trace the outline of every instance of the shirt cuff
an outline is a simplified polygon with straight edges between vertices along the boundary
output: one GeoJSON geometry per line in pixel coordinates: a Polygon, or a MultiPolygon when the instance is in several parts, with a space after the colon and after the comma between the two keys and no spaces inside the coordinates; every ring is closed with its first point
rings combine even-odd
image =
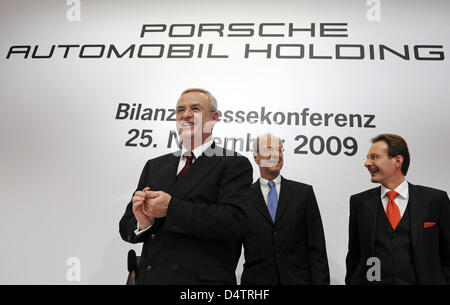
{"type": "Polygon", "coordinates": [[[145,232],[151,228],[154,223],[153,221],[148,228],[141,230],[139,230],[139,223],[137,223],[137,228],[134,232],[136,236],[137,236],[145,232]]]}

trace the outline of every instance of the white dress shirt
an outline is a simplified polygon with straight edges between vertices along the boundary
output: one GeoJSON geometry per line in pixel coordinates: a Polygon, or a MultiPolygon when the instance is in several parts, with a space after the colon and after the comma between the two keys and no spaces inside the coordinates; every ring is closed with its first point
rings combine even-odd
{"type": "MultiPolygon", "coordinates": [[[[268,201],[267,201],[270,188],[268,184],[269,180],[263,179],[265,178],[260,177],[260,185],[261,189],[266,205],[268,205],[268,201]]],[[[272,181],[276,182],[275,183],[276,188],[277,192],[277,197],[279,201],[281,186],[281,174],[274,179],[272,181]]]]}
{"type": "MultiPolygon", "coordinates": [[[[409,188],[408,183],[405,178],[405,180],[393,191],[395,191],[400,194],[395,198],[394,197],[394,202],[396,203],[399,208],[400,212],[400,215],[403,216],[407,206],[409,198],[409,188]]],[[[382,185],[381,186],[381,199],[385,212],[389,201],[389,198],[387,194],[390,190],[382,185]]]]}
{"type": "MultiPolygon", "coordinates": [[[[202,155],[204,151],[210,147],[211,147],[213,141],[211,138],[210,140],[195,148],[192,151],[195,157],[192,161],[192,165],[196,160],[196,159],[202,155]]],[[[177,175],[182,170],[186,163],[186,158],[185,154],[188,150],[183,146],[181,151],[181,155],[177,171],[177,175]]]]}
{"type": "MultiPolygon", "coordinates": [[[[202,155],[204,151],[210,147],[211,147],[213,141],[211,138],[210,140],[195,148],[192,151],[195,157],[192,161],[192,165],[196,160],[196,159],[202,155]]],[[[181,152],[181,156],[179,162],[177,171],[177,175],[182,170],[186,163],[187,158],[186,158],[185,154],[188,150],[183,146],[181,152]]],[[[137,235],[138,235],[148,230],[153,224],[153,223],[147,228],[143,230],[139,230],[139,223],[137,223],[137,229],[133,232],[137,235]]]]}

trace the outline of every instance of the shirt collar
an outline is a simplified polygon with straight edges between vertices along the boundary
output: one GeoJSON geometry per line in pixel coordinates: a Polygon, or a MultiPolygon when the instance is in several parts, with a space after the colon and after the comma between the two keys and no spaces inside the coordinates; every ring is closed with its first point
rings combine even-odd
{"type": "MultiPolygon", "coordinates": [[[[261,177],[260,178],[260,182],[261,186],[269,187],[268,186],[268,182],[270,181],[265,179],[261,177]]],[[[271,180],[274,181],[276,186],[280,185],[281,183],[281,175],[278,175],[275,179],[271,180]]]]}
{"type": "MultiPolygon", "coordinates": [[[[196,159],[202,155],[204,151],[208,149],[212,145],[213,141],[213,140],[211,139],[206,142],[199,146],[198,146],[192,150],[193,155],[194,153],[195,159],[196,159]]],[[[188,151],[183,145],[182,148],[181,154],[182,158],[185,158],[185,153],[188,151]]]]}
{"type": "MultiPolygon", "coordinates": [[[[407,199],[409,198],[409,188],[407,180],[406,179],[393,191],[396,191],[402,198],[407,199]]],[[[390,190],[382,185],[381,186],[381,198],[385,197],[390,190]]]]}

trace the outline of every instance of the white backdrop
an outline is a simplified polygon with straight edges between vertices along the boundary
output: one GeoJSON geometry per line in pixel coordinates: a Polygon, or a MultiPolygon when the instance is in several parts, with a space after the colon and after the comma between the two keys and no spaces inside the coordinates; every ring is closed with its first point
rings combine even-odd
{"type": "MultiPolygon", "coordinates": [[[[374,187],[363,164],[372,137],[385,132],[401,134],[410,145],[411,165],[407,180],[450,191],[449,138],[449,84],[450,68],[448,60],[450,1],[316,1],[105,1],[9,1],[0,3],[0,104],[1,165],[0,170],[0,283],[123,284],[126,278],[126,256],[128,250],[142,248],[122,242],[118,233],[118,223],[135,188],[146,160],[177,149],[173,140],[169,146],[170,130],[175,130],[175,122],[160,119],[144,120],[116,119],[119,103],[142,105],[140,110],[166,108],[166,118],[183,89],[203,86],[217,97],[222,115],[233,113],[233,123],[223,117],[214,132],[219,141],[232,137],[245,138],[269,131],[280,135],[285,141],[285,166],[281,172],[284,177],[313,185],[323,219],[332,284],[344,284],[349,195],[374,187]],[[368,117],[374,117],[369,127],[344,125],[343,116],[361,115],[363,126],[368,117]],[[166,24],[166,31],[140,33],[144,24],[166,24]],[[134,54],[107,56],[112,44],[121,53],[134,44],[134,54]],[[217,24],[202,29],[223,27],[222,36],[216,31],[198,32],[201,24],[217,24]],[[174,46],[171,55],[186,58],[170,58],[169,47],[178,44],[194,45],[191,58],[187,46],[174,46]],[[390,48],[408,59],[387,51],[380,58],[380,45],[390,48]],[[265,49],[272,47],[270,54],[251,52],[245,55],[245,50],[265,49]],[[313,22],[315,31],[293,31],[289,38],[289,28],[311,28],[313,22]],[[153,142],[145,148],[148,139],[140,137],[147,128],[153,142]],[[299,115],[299,123],[287,121],[288,113],[299,115]],[[332,146],[320,152],[320,138],[332,146]],[[338,146],[338,142],[357,146],[357,150],[338,146]],[[306,108],[310,110],[303,125],[301,113],[306,108]],[[238,117],[245,113],[249,120],[239,123],[238,117]],[[327,112],[331,118],[326,127],[323,119],[327,112]],[[299,149],[303,139],[296,136],[304,136],[309,142],[299,149]],[[260,116],[271,112],[269,120],[260,116]],[[345,35],[340,37],[325,37],[332,34],[345,35]],[[248,37],[235,37],[228,34],[240,34],[248,37]],[[209,44],[213,49],[207,59],[209,44]]],[[[242,153],[252,158],[244,146],[242,153]]],[[[237,271],[238,278],[242,270],[241,264],[237,271]]],[[[255,165],[254,178],[259,176],[255,165]]]]}

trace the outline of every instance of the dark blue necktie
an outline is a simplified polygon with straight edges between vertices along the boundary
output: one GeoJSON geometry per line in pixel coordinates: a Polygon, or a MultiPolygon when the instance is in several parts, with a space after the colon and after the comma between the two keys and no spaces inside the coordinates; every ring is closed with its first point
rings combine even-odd
{"type": "Polygon", "coordinates": [[[268,209],[273,221],[275,220],[276,211],[277,209],[278,199],[276,187],[274,181],[269,181],[268,183],[270,190],[268,194],[268,199],[267,197],[268,205],[268,209]]]}

